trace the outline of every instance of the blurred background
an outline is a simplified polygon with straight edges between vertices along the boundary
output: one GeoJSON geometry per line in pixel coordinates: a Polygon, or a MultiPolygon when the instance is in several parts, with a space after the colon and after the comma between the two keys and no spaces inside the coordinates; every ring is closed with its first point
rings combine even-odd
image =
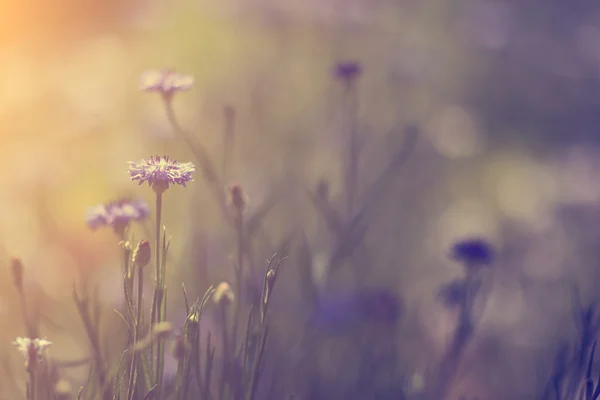
{"type": "MultiPolygon", "coordinates": [[[[7,272],[11,255],[23,259],[27,289],[46,322],[41,330],[53,341],[52,356],[66,360],[85,357],[89,346],[71,300],[72,283],[86,277],[95,280],[104,303],[107,327],[120,325],[112,310],[123,305],[118,240],[110,230],[90,231],[85,223],[85,209],[124,195],[144,198],[153,206],[152,190],[129,181],[126,164],[159,152],[181,161],[195,161],[189,149],[173,134],[159,96],[139,91],[139,75],[147,69],[169,67],[195,77],[194,89],[174,97],[174,108],[181,122],[218,160],[223,150],[223,109],[232,106],[236,113],[236,137],[231,167],[222,178],[240,183],[249,196],[249,213],[275,191],[279,199],[264,223],[257,258],[266,259],[280,240],[293,232],[303,232],[311,249],[313,277],[323,276],[319,268],[331,247],[325,238],[322,218],[304,193],[325,178],[332,200],[340,196],[345,137],[341,115],[343,85],[331,74],[337,61],[357,61],[363,70],[355,85],[359,100],[358,129],[364,141],[359,187],[363,189],[376,179],[401,144],[407,126],[417,127],[420,135],[410,157],[373,208],[366,240],[370,251],[368,284],[386,286],[401,296],[404,310],[398,336],[401,375],[409,386],[435,363],[453,328],[452,316],[435,300],[438,286],[462,274],[461,267],[447,258],[449,246],[465,236],[483,235],[499,250],[486,307],[452,393],[491,399],[533,399],[547,378],[558,342],[573,337],[571,289],[577,287],[584,302],[597,301],[600,248],[600,158],[596,144],[600,142],[600,6],[591,0],[302,0],[108,0],[0,1],[0,248],[7,267],[0,289],[0,345],[6,378],[0,378],[0,393],[8,399],[25,386],[19,358],[10,342],[24,333],[18,299],[7,272]]],[[[230,277],[227,271],[235,242],[198,170],[194,184],[166,192],[163,220],[173,238],[169,270],[176,289],[183,279],[192,297],[200,296],[209,285],[230,277]]],[[[307,308],[293,261],[282,272],[274,310],[287,355],[293,359],[307,308]]],[[[86,377],[86,369],[69,371],[75,385],[86,377]]],[[[173,289],[172,308],[181,309],[182,297],[173,289]]],[[[140,225],[133,228],[137,238],[153,231],[140,225]]],[[[179,325],[186,315],[170,314],[179,325]]]]}

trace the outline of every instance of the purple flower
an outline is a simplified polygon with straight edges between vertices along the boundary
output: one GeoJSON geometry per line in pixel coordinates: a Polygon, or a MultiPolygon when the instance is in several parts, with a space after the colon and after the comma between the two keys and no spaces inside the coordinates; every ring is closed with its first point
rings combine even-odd
{"type": "Polygon", "coordinates": [[[138,181],[140,185],[146,182],[158,193],[162,193],[172,184],[179,184],[185,187],[187,182],[193,181],[192,175],[195,171],[195,167],[192,162],[182,163],[169,159],[169,156],[157,156],[138,162],[129,162],[129,173],[132,181],[138,181]]]}
{"type": "Polygon", "coordinates": [[[123,198],[104,204],[100,204],[92,208],[87,211],[86,220],[88,225],[93,231],[100,227],[105,226],[112,227],[117,232],[123,232],[126,227],[133,221],[139,221],[144,219],[148,216],[149,212],[147,204],[142,200],[132,200],[123,198]]]}
{"type": "Polygon", "coordinates": [[[494,250],[491,244],[482,238],[471,238],[469,239],[462,240],[454,244],[451,250],[451,258],[464,264],[470,266],[482,266],[491,265],[494,259],[494,250]]]}
{"type": "Polygon", "coordinates": [[[352,80],[356,78],[361,74],[362,70],[361,65],[357,62],[341,62],[336,65],[334,71],[334,76],[339,79],[348,81],[352,80]]]}
{"type": "Polygon", "coordinates": [[[157,92],[165,96],[170,97],[177,92],[184,91],[189,91],[193,87],[194,79],[192,76],[179,73],[169,69],[165,69],[161,70],[153,70],[143,73],[141,77],[140,88],[143,90],[151,92],[157,92]]]}

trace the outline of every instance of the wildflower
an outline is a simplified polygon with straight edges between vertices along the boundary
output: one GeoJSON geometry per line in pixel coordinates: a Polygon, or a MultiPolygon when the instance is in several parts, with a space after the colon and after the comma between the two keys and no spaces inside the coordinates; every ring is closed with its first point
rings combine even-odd
{"type": "Polygon", "coordinates": [[[134,251],[133,256],[133,261],[138,267],[142,268],[146,266],[150,262],[151,256],[151,250],[149,241],[145,240],[141,240],[134,251]]]}
{"type": "Polygon", "coordinates": [[[11,263],[11,272],[13,280],[13,283],[16,289],[20,292],[23,288],[23,276],[24,268],[21,260],[17,257],[13,257],[11,263]]]}
{"type": "Polygon", "coordinates": [[[146,182],[155,192],[160,193],[164,192],[172,184],[179,184],[185,187],[187,182],[193,181],[192,175],[195,171],[195,167],[192,162],[184,163],[180,163],[171,159],[167,156],[156,156],[149,159],[142,160],[139,162],[129,162],[129,173],[132,181],[138,181],[140,185],[146,182]]]}
{"type": "Polygon", "coordinates": [[[248,199],[246,194],[240,185],[236,183],[229,185],[228,192],[228,204],[236,211],[241,213],[245,209],[248,199]]]}
{"type": "Polygon", "coordinates": [[[147,204],[142,200],[134,200],[123,198],[105,204],[101,204],[89,209],[87,212],[86,221],[91,230],[95,230],[102,226],[111,226],[116,233],[123,233],[127,226],[133,221],[141,221],[148,217],[149,212],[147,204]]]}
{"type": "Polygon", "coordinates": [[[217,305],[222,306],[227,306],[233,303],[235,299],[235,295],[230,285],[226,282],[221,282],[215,289],[213,296],[213,300],[217,305]]]}
{"type": "Polygon", "coordinates": [[[53,343],[46,339],[42,339],[36,338],[33,339],[24,337],[17,337],[13,344],[17,346],[17,350],[24,356],[26,368],[30,368],[35,366],[43,357],[45,349],[53,343]]]}
{"type": "Polygon", "coordinates": [[[170,99],[176,92],[189,91],[193,87],[194,79],[192,76],[176,72],[169,69],[164,69],[162,70],[153,70],[143,73],[141,77],[140,88],[143,90],[150,92],[158,92],[167,99],[170,99]]]}
{"type": "Polygon", "coordinates": [[[358,77],[359,77],[362,71],[361,65],[357,62],[347,61],[349,62],[341,62],[336,65],[334,71],[334,76],[339,79],[348,82],[352,81],[358,77]]]}
{"type": "Polygon", "coordinates": [[[464,264],[469,269],[480,266],[492,265],[494,257],[494,250],[491,244],[485,240],[480,238],[473,238],[462,240],[454,244],[451,250],[451,258],[464,264]]]}

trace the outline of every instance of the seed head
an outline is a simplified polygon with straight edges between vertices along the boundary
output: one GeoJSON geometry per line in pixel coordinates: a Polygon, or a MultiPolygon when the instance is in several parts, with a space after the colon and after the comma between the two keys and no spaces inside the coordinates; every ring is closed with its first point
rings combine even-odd
{"type": "Polygon", "coordinates": [[[134,251],[133,256],[133,261],[139,268],[143,268],[150,262],[151,258],[151,249],[149,241],[145,240],[141,240],[134,251]]]}

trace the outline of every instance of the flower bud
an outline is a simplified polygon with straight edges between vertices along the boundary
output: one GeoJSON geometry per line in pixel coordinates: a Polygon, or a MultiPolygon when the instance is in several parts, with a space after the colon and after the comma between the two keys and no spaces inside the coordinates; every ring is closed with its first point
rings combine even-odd
{"type": "Polygon", "coordinates": [[[223,306],[227,306],[233,303],[235,299],[235,295],[230,285],[226,282],[221,282],[215,289],[213,296],[213,301],[218,305],[223,306]]]}
{"type": "Polygon", "coordinates": [[[189,345],[187,344],[184,336],[182,335],[176,335],[174,342],[173,340],[172,350],[172,354],[175,359],[179,361],[183,360],[189,349],[189,345]]]}
{"type": "Polygon", "coordinates": [[[151,258],[151,250],[149,241],[145,240],[141,240],[134,251],[133,256],[133,261],[135,265],[141,268],[145,267],[150,262],[151,258]]]}
{"type": "Polygon", "coordinates": [[[54,389],[55,394],[57,399],[61,400],[65,400],[72,399],[72,388],[69,382],[65,380],[61,379],[55,384],[54,389]]]}
{"type": "Polygon", "coordinates": [[[277,275],[275,271],[276,270],[270,269],[266,274],[266,279],[267,291],[263,300],[266,303],[270,297],[272,293],[273,289],[276,279],[277,275]]]}
{"type": "Polygon", "coordinates": [[[232,208],[238,212],[242,212],[245,208],[247,203],[247,195],[239,184],[231,184],[228,189],[228,203],[232,208]]]}

